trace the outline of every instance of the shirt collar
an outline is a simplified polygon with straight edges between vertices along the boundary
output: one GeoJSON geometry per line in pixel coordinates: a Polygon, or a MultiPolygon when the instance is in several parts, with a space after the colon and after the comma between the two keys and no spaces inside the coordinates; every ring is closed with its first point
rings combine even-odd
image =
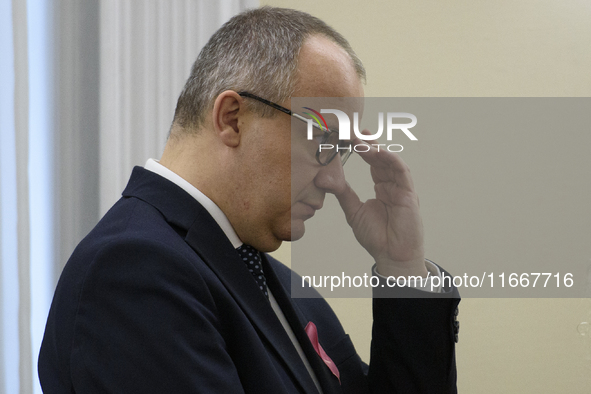
{"type": "Polygon", "coordinates": [[[148,159],[144,168],[161,176],[172,182],[184,190],[202,205],[214,219],[223,231],[235,249],[239,247],[244,243],[239,238],[228,219],[221,209],[209,198],[194,186],[184,179],[169,169],[162,165],[156,159],[148,159]]]}

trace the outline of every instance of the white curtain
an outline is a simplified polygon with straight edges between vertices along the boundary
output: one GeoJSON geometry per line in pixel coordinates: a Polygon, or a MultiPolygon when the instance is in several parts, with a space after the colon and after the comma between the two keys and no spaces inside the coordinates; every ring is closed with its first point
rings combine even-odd
{"type": "Polygon", "coordinates": [[[230,17],[243,9],[258,6],[258,0],[0,0],[0,158],[0,355],[0,393],[41,393],[36,370],[37,356],[54,287],[65,262],[75,246],[119,196],[134,165],[142,165],[148,157],[159,157],[165,142],[177,97],[199,50],[213,32],[230,17]]]}
{"type": "Polygon", "coordinates": [[[258,6],[258,0],[235,0],[201,1],[191,0],[159,1],[155,0],[135,1],[105,0],[101,2],[101,102],[100,125],[101,132],[100,171],[100,213],[103,214],[119,198],[134,165],[143,165],[147,158],[160,158],[172,119],[177,98],[199,51],[214,31],[235,14],[244,9],[258,6]]]}

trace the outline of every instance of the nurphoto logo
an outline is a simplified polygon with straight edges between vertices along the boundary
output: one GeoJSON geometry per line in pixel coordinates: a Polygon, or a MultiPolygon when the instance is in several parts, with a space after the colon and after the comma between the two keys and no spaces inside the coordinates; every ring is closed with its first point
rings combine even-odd
{"type": "MultiPolygon", "coordinates": [[[[321,114],[335,114],[338,120],[338,130],[339,140],[346,141],[351,140],[351,122],[349,117],[345,112],[335,109],[321,109],[320,112],[308,107],[303,108],[312,112],[303,112],[313,119],[306,119],[307,125],[307,139],[312,141],[314,122],[316,122],[317,127],[326,132],[331,132],[325,119],[321,114]]],[[[386,128],[386,137],[388,141],[392,141],[395,130],[401,130],[411,141],[416,141],[417,139],[410,129],[417,125],[417,117],[411,113],[399,112],[388,112],[386,116],[387,121],[386,128]],[[398,123],[398,119],[407,119],[411,121],[407,123],[398,123]]],[[[384,112],[378,112],[378,130],[373,134],[363,134],[359,128],[359,112],[353,112],[353,131],[355,136],[364,141],[374,141],[382,136],[384,129],[384,112]]],[[[350,144],[336,147],[332,144],[323,143],[319,145],[319,150],[346,149],[357,152],[366,152],[371,148],[368,144],[358,144],[354,145],[350,144]]],[[[384,147],[391,152],[402,152],[403,146],[399,144],[370,144],[380,150],[380,147],[384,147]]]]}

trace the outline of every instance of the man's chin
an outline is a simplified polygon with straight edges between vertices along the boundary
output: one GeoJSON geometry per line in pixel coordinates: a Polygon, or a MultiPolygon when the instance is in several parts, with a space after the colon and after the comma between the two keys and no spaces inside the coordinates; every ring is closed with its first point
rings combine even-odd
{"type": "Polygon", "coordinates": [[[298,240],[303,237],[303,236],[305,232],[305,227],[304,220],[298,219],[291,219],[291,224],[290,241],[294,241],[298,240]]]}

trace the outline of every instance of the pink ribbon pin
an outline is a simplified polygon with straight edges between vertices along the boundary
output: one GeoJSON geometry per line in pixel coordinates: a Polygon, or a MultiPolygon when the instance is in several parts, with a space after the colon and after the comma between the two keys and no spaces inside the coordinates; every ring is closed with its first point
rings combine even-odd
{"type": "Polygon", "coordinates": [[[305,328],[305,332],[306,332],[314,348],[317,353],[328,367],[332,373],[336,376],[340,385],[340,374],[338,368],[332,360],[326,353],[322,347],[319,343],[317,329],[314,323],[310,321],[305,328]]]}

